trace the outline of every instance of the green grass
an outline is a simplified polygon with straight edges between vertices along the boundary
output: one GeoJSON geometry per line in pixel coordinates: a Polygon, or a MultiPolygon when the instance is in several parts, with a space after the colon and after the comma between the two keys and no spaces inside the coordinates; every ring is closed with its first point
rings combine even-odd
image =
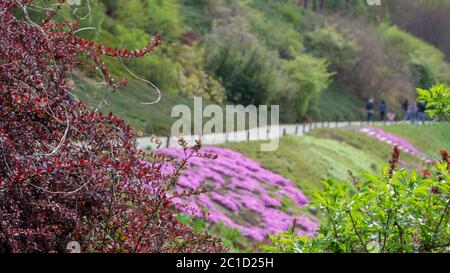
{"type": "MultiPolygon", "coordinates": [[[[130,80],[127,86],[112,93],[111,90],[101,85],[94,85],[92,80],[88,80],[84,77],[75,79],[78,88],[77,95],[89,108],[96,109],[106,97],[106,103],[101,104],[100,112],[104,114],[112,112],[117,116],[127,122],[136,130],[148,134],[152,134],[160,136],[165,136],[170,135],[172,126],[178,118],[172,118],[171,115],[172,108],[177,105],[187,105],[191,111],[191,130],[193,130],[194,99],[179,95],[175,95],[163,92],[161,99],[158,103],[150,105],[145,105],[141,104],[155,101],[158,97],[157,92],[145,83],[135,80],[130,80]]],[[[210,100],[202,99],[203,109],[207,106],[213,104],[210,100]]],[[[204,125],[210,118],[203,118],[204,125]]],[[[225,123],[226,121],[224,117],[224,129],[226,128],[225,123]]],[[[219,106],[224,109],[224,105],[219,106]]]]}
{"type": "Polygon", "coordinates": [[[346,121],[350,120],[352,121],[361,120],[365,118],[364,108],[365,104],[362,100],[355,96],[350,95],[339,83],[333,82],[328,88],[315,99],[315,106],[308,112],[314,120],[331,121],[346,121]]]}
{"type": "Polygon", "coordinates": [[[450,151],[450,123],[439,123],[441,124],[436,124],[421,126],[412,126],[407,124],[395,126],[389,126],[381,127],[385,130],[406,139],[413,145],[420,150],[430,157],[434,159],[439,159],[439,155],[440,151],[445,150],[450,151]]]}
{"type": "MultiPolygon", "coordinates": [[[[158,103],[150,105],[141,104],[155,101],[158,97],[157,91],[145,83],[132,79],[129,82],[127,86],[114,92],[102,85],[94,84],[94,80],[90,80],[84,77],[74,79],[77,85],[77,96],[89,107],[93,109],[98,107],[102,101],[106,99],[106,103],[102,103],[99,111],[105,114],[111,112],[131,125],[134,130],[149,134],[153,134],[159,136],[166,136],[171,134],[171,127],[178,118],[172,118],[171,115],[172,108],[177,105],[187,105],[191,111],[191,130],[193,130],[194,99],[180,95],[176,95],[163,92],[161,99],[158,103]]],[[[214,103],[206,99],[202,99],[203,109],[207,106],[214,103]]],[[[211,118],[203,118],[203,126],[207,121],[211,118]]],[[[224,105],[219,105],[225,114],[224,105]]],[[[226,121],[224,116],[224,124],[223,128],[226,129],[226,121]]]]}
{"type": "MultiPolygon", "coordinates": [[[[281,138],[278,150],[274,152],[260,152],[259,149],[260,142],[230,143],[225,144],[224,147],[230,148],[239,152],[257,161],[264,167],[294,181],[297,186],[309,196],[311,196],[312,191],[321,189],[323,179],[350,180],[347,171],[351,170],[357,177],[361,177],[364,173],[371,172],[379,172],[382,165],[387,164],[392,152],[389,145],[374,140],[360,133],[353,130],[343,129],[318,129],[303,137],[296,137],[292,136],[281,138]]],[[[403,154],[401,158],[412,166],[421,162],[418,158],[408,154],[403,154]]]]}
{"type": "Polygon", "coordinates": [[[104,87],[96,86],[87,83],[83,80],[79,80],[77,84],[79,88],[77,94],[81,100],[91,107],[97,107],[102,100],[106,97],[107,104],[104,103],[101,108],[102,113],[107,113],[112,112],[120,118],[125,119],[131,126],[137,130],[158,135],[167,135],[170,131],[171,126],[176,119],[171,118],[171,110],[174,105],[181,104],[191,105],[194,101],[189,99],[164,93],[162,96],[161,101],[153,105],[144,105],[140,103],[152,102],[158,97],[155,90],[143,83],[135,81],[130,81],[129,85],[124,89],[120,89],[113,93],[104,87]]]}
{"type": "MultiPolygon", "coordinates": [[[[233,149],[257,161],[264,167],[294,181],[298,187],[310,196],[312,190],[320,189],[322,180],[329,178],[340,180],[349,180],[347,170],[351,170],[357,177],[367,172],[378,172],[383,164],[387,164],[392,152],[390,145],[375,140],[354,130],[346,129],[317,129],[303,137],[296,137],[292,136],[281,138],[278,150],[274,152],[259,152],[259,146],[262,142],[228,143],[223,146],[233,149]]],[[[450,150],[450,124],[436,124],[434,125],[418,126],[408,125],[382,126],[383,129],[406,139],[419,150],[438,160],[440,150],[450,150]]],[[[402,153],[401,158],[410,167],[420,166],[420,159],[410,154],[402,153]]]]}
{"type": "MultiPolygon", "coordinates": [[[[166,135],[170,134],[171,126],[177,119],[171,117],[171,111],[174,106],[182,104],[188,106],[193,112],[193,99],[179,95],[175,95],[163,92],[161,100],[157,103],[153,105],[144,105],[141,103],[151,102],[155,100],[158,96],[155,90],[143,82],[131,79],[127,87],[120,89],[113,93],[108,89],[103,86],[94,84],[93,81],[84,77],[76,79],[76,83],[78,88],[77,96],[90,107],[96,108],[102,100],[106,98],[107,103],[103,103],[100,112],[105,113],[112,112],[119,117],[127,121],[134,129],[149,134],[162,135],[166,135]]],[[[343,89],[334,85],[324,92],[317,100],[317,105],[311,115],[316,120],[340,121],[347,120],[360,120],[362,117],[360,106],[364,104],[353,96],[351,96],[343,89]]],[[[203,107],[212,103],[203,98],[203,107]]]]}

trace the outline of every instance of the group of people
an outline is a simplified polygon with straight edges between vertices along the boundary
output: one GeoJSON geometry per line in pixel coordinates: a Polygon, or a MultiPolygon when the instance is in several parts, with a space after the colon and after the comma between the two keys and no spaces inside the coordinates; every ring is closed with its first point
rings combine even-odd
{"type": "MultiPolygon", "coordinates": [[[[404,113],[403,120],[407,121],[411,121],[413,123],[420,122],[424,122],[426,119],[426,112],[425,114],[426,107],[425,103],[419,102],[415,103],[411,103],[410,104],[408,100],[404,100],[406,101],[402,104],[402,108],[404,113]]],[[[379,120],[383,121],[387,119],[387,120],[391,121],[395,120],[395,113],[387,112],[387,106],[385,101],[381,101],[379,105],[377,106],[378,110],[379,120]]],[[[376,108],[375,104],[374,99],[369,99],[366,106],[367,114],[367,119],[369,122],[374,120],[375,116],[375,108],[376,108]]]]}
{"type": "Polygon", "coordinates": [[[404,110],[404,115],[403,120],[407,120],[413,122],[413,123],[418,122],[424,122],[426,119],[426,115],[425,110],[426,112],[426,106],[424,102],[411,103],[407,100],[406,99],[402,106],[403,112],[404,110]]]}
{"type": "MultiPolygon", "coordinates": [[[[375,104],[373,99],[369,99],[369,100],[366,106],[367,114],[367,120],[369,121],[373,121],[374,119],[375,108],[375,104]]],[[[378,106],[378,112],[380,120],[384,121],[386,118],[387,111],[387,107],[385,101],[381,101],[379,105],[378,106]]]]}

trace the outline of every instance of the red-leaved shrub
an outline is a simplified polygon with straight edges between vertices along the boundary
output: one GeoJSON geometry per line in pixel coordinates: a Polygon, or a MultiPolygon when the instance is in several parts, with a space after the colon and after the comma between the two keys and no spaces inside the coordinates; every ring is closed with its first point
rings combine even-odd
{"type": "MultiPolygon", "coordinates": [[[[52,19],[56,12],[47,13],[48,19],[40,23],[31,22],[27,14],[31,0],[1,0],[0,5],[0,252],[65,252],[68,241],[80,242],[83,251],[116,252],[216,252],[221,250],[221,243],[210,235],[193,233],[192,229],[177,222],[174,208],[167,193],[176,182],[179,171],[171,174],[161,174],[161,163],[143,164],[146,155],[137,149],[135,139],[131,128],[112,114],[106,116],[89,110],[74,96],[69,76],[72,70],[81,64],[96,69],[113,89],[125,85],[124,81],[117,82],[113,80],[101,58],[106,55],[118,58],[133,58],[145,56],[161,43],[159,37],[155,37],[146,48],[132,51],[111,49],[76,36],[77,22],[55,23],[52,19]]],[[[198,146],[192,149],[186,149],[188,155],[198,155],[198,146]]],[[[180,168],[187,164],[183,159],[180,168]]]]}

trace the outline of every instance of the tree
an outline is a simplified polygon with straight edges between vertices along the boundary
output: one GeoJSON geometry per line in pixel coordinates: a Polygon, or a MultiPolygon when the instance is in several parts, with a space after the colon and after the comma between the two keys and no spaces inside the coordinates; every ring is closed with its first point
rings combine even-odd
{"type": "Polygon", "coordinates": [[[343,69],[352,67],[355,63],[360,49],[358,42],[352,35],[350,31],[345,29],[338,30],[337,26],[327,24],[322,27],[317,27],[314,31],[307,34],[305,43],[308,50],[314,55],[321,58],[324,58],[330,61],[330,67],[331,71],[341,72],[343,69]]]}
{"type": "Polygon", "coordinates": [[[148,33],[153,34],[160,31],[168,40],[178,39],[181,34],[181,23],[179,19],[180,17],[176,4],[173,0],[147,0],[143,1],[139,0],[130,0],[128,1],[120,1],[114,12],[114,16],[118,18],[122,23],[129,27],[135,27],[143,29],[148,33]]]}
{"type": "Polygon", "coordinates": [[[143,1],[139,0],[130,0],[128,1],[119,1],[116,8],[114,12],[114,16],[121,21],[125,23],[127,27],[131,27],[144,28],[149,19],[149,14],[145,11],[143,1]]]}
{"type": "Polygon", "coordinates": [[[191,156],[214,157],[199,153],[199,144],[192,149],[185,148],[187,157],[172,169],[162,172],[166,166],[162,158],[153,159],[152,163],[145,163],[146,155],[137,149],[134,134],[130,127],[111,113],[107,115],[89,111],[82,102],[77,99],[70,76],[71,71],[83,64],[86,70],[92,67],[113,90],[126,85],[126,80],[116,81],[111,77],[102,59],[106,57],[127,59],[143,57],[151,53],[161,43],[158,35],[145,48],[136,50],[113,49],[76,36],[78,23],[65,21],[57,24],[52,19],[63,6],[59,5],[56,11],[46,11],[48,18],[38,24],[28,17],[31,0],[5,0],[0,3],[0,213],[0,252],[64,252],[68,241],[80,242],[83,251],[118,252],[211,252],[220,251],[222,245],[216,239],[207,235],[194,233],[191,228],[180,224],[176,219],[177,212],[170,199],[169,192],[177,182],[177,176],[191,156]]]}
{"type": "Polygon", "coordinates": [[[283,105],[292,106],[290,107],[286,107],[289,112],[289,115],[295,118],[294,122],[302,119],[307,111],[310,107],[310,102],[313,97],[325,90],[328,86],[332,77],[334,74],[328,72],[328,63],[326,59],[319,59],[307,54],[302,54],[297,56],[294,60],[283,62],[283,66],[289,78],[287,81],[281,81],[283,86],[289,83],[293,83],[291,92],[286,92],[286,89],[279,89],[280,91],[277,97],[284,100],[283,105]],[[294,109],[296,113],[292,113],[294,109]]]}
{"type": "Polygon", "coordinates": [[[276,58],[273,53],[269,51],[263,46],[259,44],[257,39],[251,34],[242,30],[243,26],[237,23],[233,23],[224,26],[220,26],[213,30],[207,39],[205,53],[205,66],[207,71],[216,76],[226,90],[226,96],[229,101],[245,105],[254,104],[265,104],[273,91],[276,74],[273,68],[276,58]]]}

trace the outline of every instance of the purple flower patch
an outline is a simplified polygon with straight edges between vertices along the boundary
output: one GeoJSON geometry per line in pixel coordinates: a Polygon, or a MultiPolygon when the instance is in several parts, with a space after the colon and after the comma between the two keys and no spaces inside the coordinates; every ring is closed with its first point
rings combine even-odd
{"type": "MultiPolygon", "coordinates": [[[[310,200],[289,180],[262,167],[256,162],[232,150],[216,147],[203,147],[202,152],[218,154],[218,158],[214,161],[202,158],[194,158],[190,160],[190,166],[183,173],[177,188],[178,192],[188,189],[196,189],[213,186],[213,190],[199,195],[174,199],[175,205],[184,213],[198,217],[202,217],[201,209],[207,212],[207,221],[214,223],[221,222],[230,227],[238,230],[244,235],[256,240],[264,240],[268,234],[286,231],[296,220],[297,226],[297,234],[302,235],[311,235],[319,225],[319,221],[313,217],[306,215],[298,215],[295,208],[281,210],[282,200],[290,199],[292,204],[298,208],[304,207],[310,200]]],[[[159,152],[177,159],[182,159],[184,154],[181,149],[169,148],[159,152]]]]}
{"type": "Polygon", "coordinates": [[[416,156],[420,158],[424,161],[430,160],[429,158],[417,149],[405,139],[397,136],[391,133],[383,131],[382,129],[375,127],[365,127],[360,130],[361,132],[378,141],[386,143],[392,146],[398,146],[399,149],[405,152],[416,156]]]}

